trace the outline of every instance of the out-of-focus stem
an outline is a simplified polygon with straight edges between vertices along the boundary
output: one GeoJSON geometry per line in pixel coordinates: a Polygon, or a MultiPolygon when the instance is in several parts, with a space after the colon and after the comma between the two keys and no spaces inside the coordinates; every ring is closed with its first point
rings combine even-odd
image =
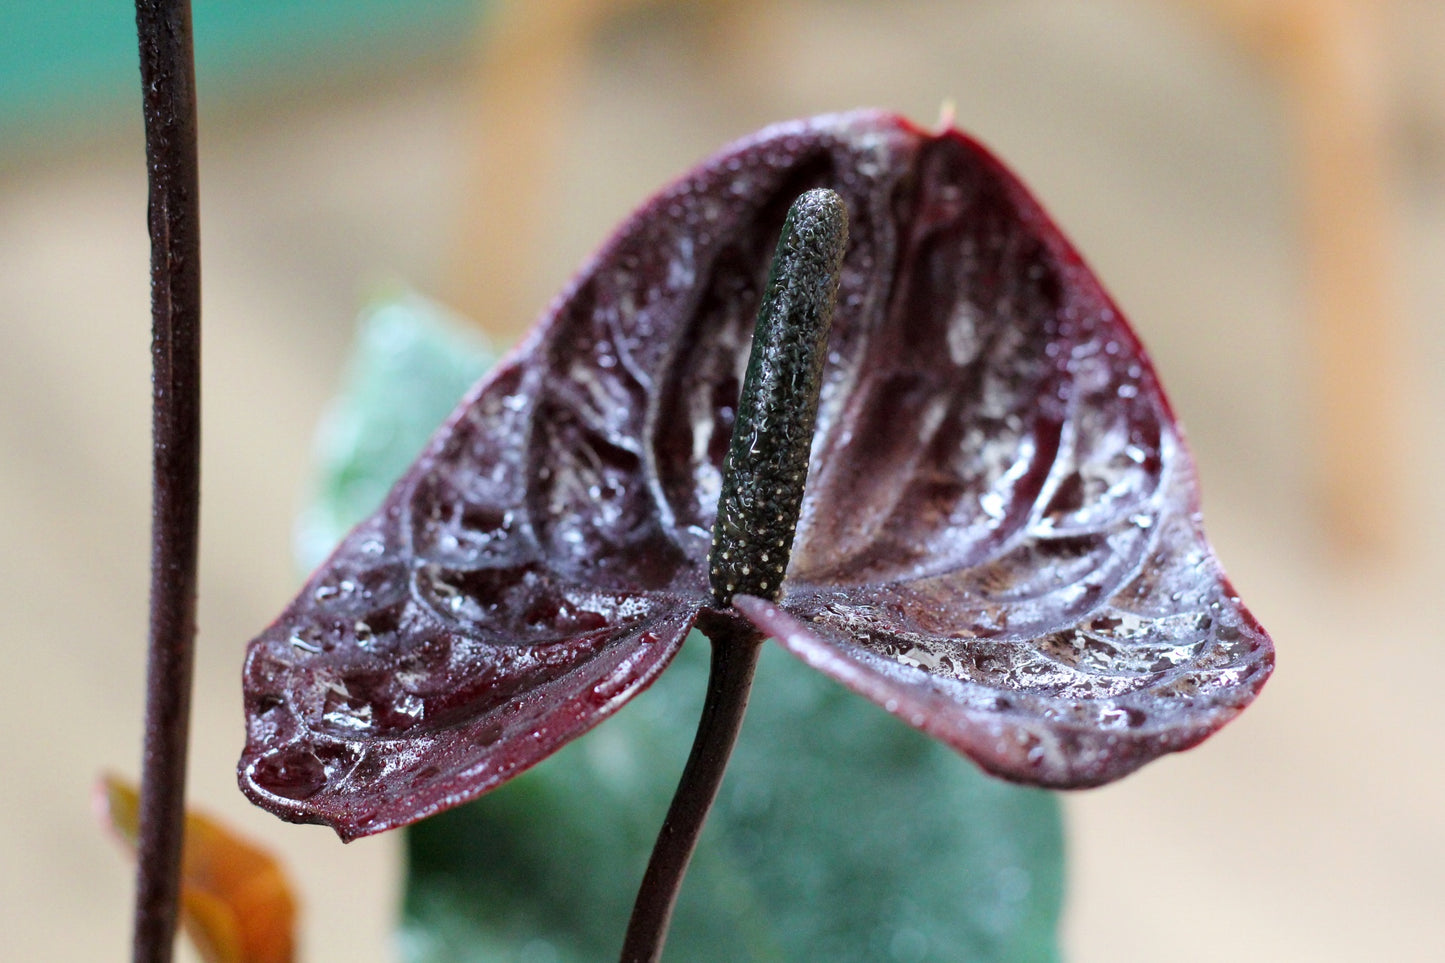
{"type": "Polygon", "coordinates": [[[136,0],[149,184],[148,222],[151,245],[153,399],[153,499],[149,645],[132,958],[139,963],[167,963],[172,957],[177,919],[191,679],[193,674],[199,505],[200,410],[200,282],[198,177],[195,76],[189,0],[136,0]]]}

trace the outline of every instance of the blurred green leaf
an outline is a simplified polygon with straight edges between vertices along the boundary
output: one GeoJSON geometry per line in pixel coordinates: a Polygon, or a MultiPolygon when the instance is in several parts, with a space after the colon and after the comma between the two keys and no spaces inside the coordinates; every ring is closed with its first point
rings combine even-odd
{"type": "MultiPolygon", "coordinates": [[[[665,958],[680,961],[796,961],[1053,960],[1062,886],[1062,839],[1056,803],[1050,795],[1001,783],[772,646],[765,649],[744,730],[681,895],[665,958]]],[[[403,949],[411,961],[591,961],[615,956],[652,843],[688,751],[707,678],[707,642],[695,634],[658,683],[611,719],[546,762],[481,800],[411,827],[403,949]]]]}
{"type": "MultiPolygon", "coordinates": [[[[446,57],[474,56],[476,31],[494,5],[490,0],[415,0],[401,5],[391,0],[250,0],[197,0],[192,4],[198,85],[204,92],[208,111],[223,103],[247,103],[270,110],[294,102],[300,92],[326,83],[332,90],[420,60],[432,63],[446,57]]],[[[73,129],[114,128],[130,122],[133,105],[138,103],[135,12],[132,4],[81,0],[0,0],[0,36],[7,40],[0,63],[0,158],[28,141],[45,145],[58,133],[73,129]]]]}
{"type": "Polygon", "coordinates": [[[316,497],[298,522],[296,555],[306,571],[318,565],[353,526],[372,512],[463,394],[496,359],[477,329],[433,302],[408,291],[377,300],[363,312],[358,322],[356,346],[339,392],[317,432],[315,448],[318,472],[316,497]]]}
{"type": "MultiPolygon", "coordinates": [[[[743,734],[684,887],[668,943],[667,959],[681,961],[1048,961],[1058,959],[1056,932],[1063,887],[1063,839],[1057,803],[1048,793],[1004,784],[770,645],[764,652],[743,734]]],[[[658,683],[597,729],[487,797],[408,828],[408,874],[402,946],[413,963],[568,963],[611,958],[620,946],[633,895],[689,748],[707,679],[707,642],[695,634],[658,683]]],[[[487,359],[484,352],[434,306],[410,296],[375,308],[365,320],[351,377],[325,431],[321,496],[307,523],[310,562],[376,505],[487,359]]]]}

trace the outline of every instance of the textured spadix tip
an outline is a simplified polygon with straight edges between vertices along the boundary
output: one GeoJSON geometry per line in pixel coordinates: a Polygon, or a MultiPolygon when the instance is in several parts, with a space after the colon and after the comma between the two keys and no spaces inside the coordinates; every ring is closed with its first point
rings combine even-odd
{"type": "MultiPolygon", "coordinates": [[[[800,256],[814,258],[818,261],[814,271],[821,272],[837,265],[846,246],[848,219],[846,204],[837,192],[828,188],[813,188],[800,195],[790,209],[786,230],[794,232],[797,239],[797,251],[800,256]]],[[[815,272],[812,277],[820,281],[824,275],[815,272]]]]}
{"type": "Polygon", "coordinates": [[[763,295],[724,470],[709,559],[709,582],[715,603],[725,607],[738,592],[776,600],[790,556],[803,496],[816,421],[823,366],[848,234],[848,217],[845,203],[836,191],[821,188],[806,191],[793,203],[784,222],[763,295]]]}

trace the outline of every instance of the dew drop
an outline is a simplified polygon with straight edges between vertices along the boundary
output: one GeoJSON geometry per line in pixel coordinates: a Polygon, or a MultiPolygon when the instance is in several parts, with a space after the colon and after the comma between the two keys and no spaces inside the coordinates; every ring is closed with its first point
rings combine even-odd
{"type": "Polygon", "coordinates": [[[255,784],[268,792],[281,797],[298,801],[307,799],[315,795],[325,786],[327,779],[325,764],[317,755],[308,749],[293,746],[285,748],[262,759],[253,765],[250,775],[255,784]]]}
{"type": "Polygon", "coordinates": [[[306,639],[298,633],[290,635],[289,642],[295,648],[311,654],[319,654],[323,649],[318,645],[306,639]]]}

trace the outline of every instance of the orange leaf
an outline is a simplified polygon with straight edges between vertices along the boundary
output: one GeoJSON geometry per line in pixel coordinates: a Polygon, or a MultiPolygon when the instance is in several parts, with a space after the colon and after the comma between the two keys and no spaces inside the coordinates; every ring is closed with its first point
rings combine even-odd
{"type": "MultiPolygon", "coordinates": [[[[290,963],[294,959],[295,899],[283,869],[270,853],[237,836],[215,820],[195,812],[187,812],[182,860],[180,923],[206,963],[290,963]]],[[[97,809],[103,821],[134,850],[138,829],[138,793],[134,787],[114,776],[105,776],[97,788],[97,809]]]]}

